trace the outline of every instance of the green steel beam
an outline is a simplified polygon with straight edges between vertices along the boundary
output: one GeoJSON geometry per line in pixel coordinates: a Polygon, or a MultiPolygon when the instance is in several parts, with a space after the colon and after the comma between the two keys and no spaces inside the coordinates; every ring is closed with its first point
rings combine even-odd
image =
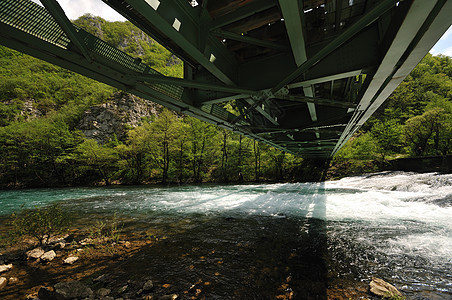
{"type": "MultiPolygon", "coordinates": [[[[141,29],[155,37],[155,29],[166,38],[170,40],[217,78],[224,83],[230,85],[234,85],[236,80],[238,63],[233,54],[228,51],[218,39],[207,32],[206,43],[205,47],[200,48],[200,37],[201,25],[199,22],[199,17],[196,13],[198,10],[190,6],[189,1],[181,0],[151,1],[135,0],[103,0],[109,5],[126,15],[133,9],[134,14],[140,17],[134,22],[141,29]],[[147,28],[147,23],[152,24],[153,28],[147,28]],[[139,18],[144,19],[146,22],[141,21],[139,18]]],[[[165,47],[165,41],[161,41],[165,47]]],[[[164,37],[157,38],[159,41],[164,37]]],[[[180,55],[182,53],[174,53],[180,55]]]]}
{"type": "Polygon", "coordinates": [[[294,83],[288,84],[287,86],[289,89],[303,87],[307,87],[315,84],[327,82],[329,81],[342,79],[361,75],[363,71],[361,69],[342,73],[334,74],[333,75],[316,78],[294,83]]]}
{"type": "MultiPolygon", "coordinates": [[[[260,106],[256,106],[255,109],[257,111],[262,115],[269,121],[274,125],[278,126],[279,124],[275,119],[275,118],[270,115],[267,111],[260,106]]],[[[245,100],[248,104],[252,105],[254,104],[253,100],[249,99],[245,99],[245,100]]]]}
{"type": "Polygon", "coordinates": [[[251,45],[255,45],[263,47],[277,50],[282,51],[286,51],[289,49],[285,45],[272,42],[259,39],[251,37],[247,35],[243,35],[217,29],[217,30],[212,31],[212,34],[218,37],[220,37],[226,39],[238,41],[246,43],[251,45]]]}
{"type": "Polygon", "coordinates": [[[239,93],[244,94],[247,96],[258,95],[258,91],[256,91],[240,87],[221,85],[212,84],[199,81],[184,79],[180,78],[170,77],[158,74],[140,74],[138,73],[130,75],[134,77],[138,80],[151,83],[157,83],[168,84],[190,88],[223,92],[232,93],[239,93]]]}
{"type": "Polygon", "coordinates": [[[233,100],[236,100],[248,97],[248,95],[246,94],[237,94],[233,95],[225,97],[213,99],[201,102],[201,105],[213,104],[217,103],[221,103],[233,100]]]}
{"type": "Polygon", "coordinates": [[[348,102],[322,98],[312,97],[303,96],[291,95],[287,95],[283,96],[278,96],[277,99],[287,100],[291,101],[300,102],[310,103],[327,106],[345,108],[354,108],[358,105],[348,102]]]}
{"type": "Polygon", "coordinates": [[[53,0],[40,0],[44,7],[48,10],[58,23],[71,40],[77,47],[81,52],[86,59],[91,62],[93,58],[92,57],[85,44],[79,37],[73,25],[67,17],[64,12],[64,11],[58,3],[57,1],[53,0]]]}
{"type": "Polygon", "coordinates": [[[228,25],[253,15],[254,14],[263,11],[272,7],[276,6],[275,0],[255,0],[249,4],[245,5],[231,13],[229,13],[223,16],[213,19],[211,27],[212,30],[228,25]]]}
{"type": "Polygon", "coordinates": [[[354,36],[363,29],[373,22],[384,13],[395,6],[400,0],[384,0],[349,27],[341,34],[301,65],[293,72],[276,85],[272,90],[273,94],[277,92],[285,86],[293,81],[331,53],[354,36]]]}
{"type": "Polygon", "coordinates": [[[307,57],[305,45],[305,38],[302,24],[303,10],[303,0],[293,0],[289,1],[285,0],[279,0],[279,3],[284,21],[287,33],[289,37],[293,55],[297,66],[299,66],[307,60],[307,57]]]}

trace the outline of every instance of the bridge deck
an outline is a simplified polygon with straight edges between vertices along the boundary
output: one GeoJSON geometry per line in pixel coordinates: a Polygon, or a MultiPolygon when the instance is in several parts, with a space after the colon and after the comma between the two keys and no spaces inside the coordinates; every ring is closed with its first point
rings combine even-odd
{"type": "Polygon", "coordinates": [[[290,0],[102,0],[184,61],[184,79],[163,76],[142,62],[114,48],[71,23],[55,0],[42,0],[43,7],[28,0],[1,0],[0,5],[0,43],[166,106],[266,143],[285,151],[305,157],[327,158],[334,154],[375,111],[416,65],[449,27],[452,22],[452,0],[290,0]],[[225,103],[232,104],[233,110],[225,110],[225,103]]]}

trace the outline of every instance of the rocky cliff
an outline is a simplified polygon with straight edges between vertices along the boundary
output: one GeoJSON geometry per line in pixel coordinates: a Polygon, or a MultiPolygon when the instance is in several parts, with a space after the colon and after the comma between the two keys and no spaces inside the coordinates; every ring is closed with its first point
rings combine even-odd
{"type": "Polygon", "coordinates": [[[141,125],[144,119],[157,115],[161,111],[162,107],[155,103],[124,92],[119,92],[114,94],[108,102],[97,106],[92,107],[84,113],[77,127],[85,134],[87,138],[95,139],[98,143],[105,143],[116,135],[119,140],[126,140],[126,134],[128,129],[141,125]]]}

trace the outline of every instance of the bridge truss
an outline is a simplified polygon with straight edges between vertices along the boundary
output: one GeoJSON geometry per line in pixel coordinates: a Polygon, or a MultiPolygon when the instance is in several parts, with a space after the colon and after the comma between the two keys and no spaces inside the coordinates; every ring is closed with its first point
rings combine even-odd
{"type": "Polygon", "coordinates": [[[196,0],[102,0],[184,61],[184,78],[167,77],[147,66],[138,58],[131,57],[71,23],[56,0],[41,0],[43,7],[29,0],[0,0],[0,44],[15,49],[179,111],[268,144],[287,152],[304,157],[328,159],[359,129],[426,54],[452,23],[452,0],[196,0]],[[234,109],[226,109],[225,103],[234,109]]]}

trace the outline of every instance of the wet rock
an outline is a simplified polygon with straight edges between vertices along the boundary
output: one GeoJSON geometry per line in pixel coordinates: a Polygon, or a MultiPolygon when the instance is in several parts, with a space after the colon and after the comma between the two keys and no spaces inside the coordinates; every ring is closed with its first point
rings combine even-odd
{"type": "Polygon", "coordinates": [[[124,285],[126,286],[121,287],[118,292],[120,293],[120,294],[125,292],[128,288],[128,285],[124,285]]]}
{"type": "Polygon", "coordinates": [[[56,255],[55,251],[51,250],[49,251],[44,253],[40,258],[41,260],[45,262],[49,262],[53,260],[56,256],[56,255]]]}
{"type": "Polygon", "coordinates": [[[105,297],[109,295],[111,291],[110,289],[104,288],[99,288],[101,289],[97,290],[96,295],[99,297],[105,297]]]}
{"type": "Polygon", "coordinates": [[[378,296],[384,297],[401,296],[402,296],[401,292],[397,290],[394,286],[388,283],[381,279],[373,277],[372,280],[369,285],[370,289],[370,292],[378,296]]]}
{"type": "Polygon", "coordinates": [[[81,244],[79,245],[85,246],[94,245],[95,243],[93,239],[89,238],[85,238],[79,242],[81,244]]]}
{"type": "Polygon", "coordinates": [[[93,279],[93,282],[102,282],[102,283],[106,281],[107,279],[105,275],[106,274],[103,274],[97,277],[98,278],[93,279]]]}
{"type": "Polygon", "coordinates": [[[13,265],[11,264],[6,264],[4,265],[0,265],[0,273],[6,272],[12,269],[13,267],[13,265]]]}
{"type": "Polygon", "coordinates": [[[145,282],[142,288],[142,290],[146,292],[147,291],[148,291],[152,290],[154,286],[153,287],[153,282],[150,280],[149,280],[145,282]]]}
{"type": "Polygon", "coordinates": [[[52,236],[47,239],[47,244],[56,244],[62,242],[62,243],[66,243],[66,238],[70,236],[67,234],[63,236],[52,236]]]}
{"type": "Polygon", "coordinates": [[[173,294],[169,295],[165,295],[159,298],[159,300],[175,300],[179,297],[178,296],[177,294],[173,294]]]}
{"type": "Polygon", "coordinates": [[[5,277],[0,277],[0,290],[2,290],[7,285],[8,281],[5,277]]]}
{"type": "Polygon", "coordinates": [[[38,296],[40,300],[56,300],[56,293],[51,289],[47,287],[41,287],[38,292],[38,296]]]}
{"type": "Polygon", "coordinates": [[[27,259],[37,259],[41,257],[45,252],[42,248],[36,248],[26,252],[26,255],[27,259]]]}
{"type": "Polygon", "coordinates": [[[59,283],[55,285],[55,292],[57,299],[81,299],[85,298],[90,297],[93,295],[93,291],[88,287],[78,281],[71,281],[69,282],[65,282],[59,283]]]}
{"type": "Polygon", "coordinates": [[[128,241],[121,241],[118,243],[122,244],[125,248],[129,249],[131,247],[131,243],[128,241]]]}
{"type": "Polygon", "coordinates": [[[73,264],[80,258],[76,256],[71,256],[63,260],[63,263],[66,264],[72,265],[73,264]]]}
{"type": "Polygon", "coordinates": [[[53,247],[54,250],[59,250],[65,248],[66,244],[67,243],[62,242],[58,242],[54,244],[53,247]]]}
{"type": "Polygon", "coordinates": [[[19,281],[20,280],[16,277],[10,277],[8,281],[9,284],[17,284],[19,281]]]}

